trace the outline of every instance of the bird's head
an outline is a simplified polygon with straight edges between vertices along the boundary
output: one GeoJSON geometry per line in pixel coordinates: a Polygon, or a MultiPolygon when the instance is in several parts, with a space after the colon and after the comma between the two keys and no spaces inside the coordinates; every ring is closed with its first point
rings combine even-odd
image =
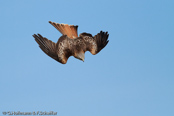
{"type": "Polygon", "coordinates": [[[84,63],[85,55],[83,52],[81,52],[77,54],[76,53],[75,58],[76,58],[83,61],[84,63]]]}

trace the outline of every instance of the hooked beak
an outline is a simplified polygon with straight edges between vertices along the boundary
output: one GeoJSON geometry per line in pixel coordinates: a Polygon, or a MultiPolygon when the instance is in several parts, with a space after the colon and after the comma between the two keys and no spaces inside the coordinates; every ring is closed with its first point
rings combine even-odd
{"type": "Polygon", "coordinates": [[[84,59],[81,60],[84,62],[84,59]]]}

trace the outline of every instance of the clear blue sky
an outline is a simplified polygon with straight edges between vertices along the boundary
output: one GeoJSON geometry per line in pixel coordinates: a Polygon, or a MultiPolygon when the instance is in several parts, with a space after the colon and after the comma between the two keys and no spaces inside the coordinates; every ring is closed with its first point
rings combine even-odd
{"type": "Polygon", "coordinates": [[[4,111],[19,111],[23,112],[42,111],[53,111],[57,112],[57,116],[174,116],[174,0],[94,0],[66,0],[62,1],[58,0],[1,0],[0,3],[0,68],[0,115],[4,111]],[[49,57],[40,50],[32,35],[36,33],[39,33],[51,40],[56,42],[61,35],[48,21],[79,25],[78,33],[88,32],[93,35],[97,34],[101,30],[110,32],[109,43],[99,54],[95,55],[86,52],[85,63],[71,56],[66,65],[62,65],[49,57]]]}

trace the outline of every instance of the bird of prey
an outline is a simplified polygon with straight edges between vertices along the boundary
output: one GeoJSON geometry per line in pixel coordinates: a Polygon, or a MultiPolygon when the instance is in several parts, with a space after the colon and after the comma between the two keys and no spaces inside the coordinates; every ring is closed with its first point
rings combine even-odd
{"type": "Polygon", "coordinates": [[[57,43],[55,43],[39,34],[34,34],[33,36],[38,44],[41,50],[46,54],[55,60],[63,64],[66,64],[69,57],[72,56],[73,56],[78,59],[84,61],[85,56],[85,52],[88,51],[92,53],[94,55],[100,52],[108,43],[109,42],[108,37],[109,36],[108,32],[99,31],[101,32],[94,36],[88,33],[81,33],[78,37],[77,30],[78,26],[65,24],[61,24],[49,21],[49,23],[55,27],[62,35],[58,40],[57,43]]]}

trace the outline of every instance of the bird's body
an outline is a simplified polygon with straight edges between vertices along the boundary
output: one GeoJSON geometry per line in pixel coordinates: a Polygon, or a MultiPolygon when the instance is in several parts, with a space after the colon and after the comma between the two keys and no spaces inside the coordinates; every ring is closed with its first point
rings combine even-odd
{"type": "Polygon", "coordinates": [[[57,43],[51,42],[53,41],[46,39],[48,38],[42,37],[39,33],[38,35],[34,34],[33,36],[38,44],[39,44],[39,46],[42,50],[44,52],[49,56],[59,62],[63,64],[66,64],[67,61],[70,56],[74,56],[74,57],[83,61],[84,61],[85,55],[84,55],[86,51],[90,51],[94,56],[96,54],[107,45],[108,41],[108,34],[102,31],[93,37],[91,34],[85,33],[81,33],[78,38],[77,33],[77,26],[69,25],[65,24],[61,24],[55,23],[50,21],[50,23],[60,31],[63,35],[58,39],[57,43]]]}

